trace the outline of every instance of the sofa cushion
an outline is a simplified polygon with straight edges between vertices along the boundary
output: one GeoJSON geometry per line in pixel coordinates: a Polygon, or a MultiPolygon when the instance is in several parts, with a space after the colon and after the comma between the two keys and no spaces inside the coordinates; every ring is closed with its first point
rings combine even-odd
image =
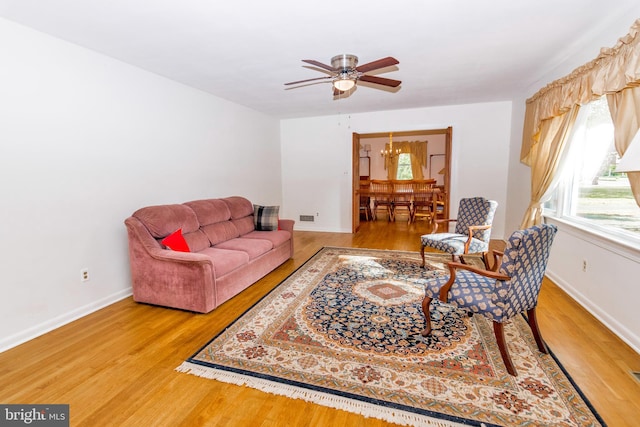
{"type": "Polygon", "coordinates": [[[238,231],[239,235],[242,236],[255,230],[253,215],[231,221],[234,225],[238,231]]]}
{"type": "Polygon", "coordinates": [[[193,232],[199,229],[199,224],[195,212],[187,206],[178,204],[161,205],[142,208],[134,212],[132,216],[140,220],[154,238],[163,238],[181,228],[183,234],[193,232]]]}
{"type": "Polygon", "coordinates": [[[209,240],[212,247],[216,245],[227,240],[235,238],[240,236],[240,235],[235,225],[231,221],[227,220],[218,223],[206,225],[202,227],[203,232],[205,233],[209,240]]]}
{"type": "Polygon", "coordinates": [[[170,205],[162,205],[146,207],[134,212],[132,216],[138,219],[147,229],[154,238],[161,243],[162,239],[179,229],[182,229],[182,234],[192,252],[196,252],[211,246],[207,237],[199,228],[199,224],[194,211],[188,206],[176,204],[170,205]]]}
{"type": "Polygon", "coordinates": [[[240,236],[255,230],[253,215],[254,210],[251,202],[245,198],[237,196],[233,196],[222,199],[228,206],[231,214],[231,221],[236,228],[240,236]]]}
{"type": "Polygon", "coordinates": [[[183,233],[183,236],[192,252],[196,252],[211,246],[209,240],[200,228],[199,229],[195,231],[188,233],[183,233]]]}
{"type": "Polygon", "coordinates": [[[235,238],[221,243],[215,246],[215,248],[226,249],[246,252],[251,260],[268,252],[273,248],[273,244],[271,241],[263,239],[246,239],[242,237],[239,238],[235,238]]]}
{"type": "Polygon", "coordinates": [[[278,229],[279,210],[279,206],[268,206],[254,205],[254,222],[255,230],[262,231],[273,231],[278,229]]]}
{"type": "Polygon", "coordinates": [[[228,206],[230,211],[232,220],[243,218],[253,214],[254,210],[253,205],[248,199],[241,197],[237,196],[233,196],[222,199],[228,206]]]}
{"type": "Polygon", "coordinates": [[[172,233],[163,239],[162,239],[161,243],[170,249],[176,251],[186,252],[190,252],[190,249],[187,243],[182,234],[182,230],[179,229],[172,233]]]}
{"type": "Polygon", "coordinates": [[[192,209],[196,215],[202,231],[205,233],[211,246],[213,246],[219,243],[240,236],[239,232],[230,220],[231,214],[228,204],[220,199],[206,199],[183,203],[192,209]]]}
{"type": "Polygon", "coordinates": [[[208,199],[204,200],[200,200],[183,203],[190,207],[195,213],[201,227],[202,226],[227,221],[231,218],[231,214],[228,204],[219,199],[208,199]]]}
{"type": "Polygon", "coordinates": [[[213,267],[216,278],[223,276],[236,269],[246,265],[249,261],[249,256],[246,252],[242,251],[229,250],[220,248],[210,247],[199,252],[200,254],[204,254],[211,259],[213,263],[213,267]]]}
{"type": "Polygon", "coordinates": [[[271,241],[274,247],[280,246],[282,244],[289,241],[291,238],[291,234],[289,231],[281,230],[277,230],[275,231],[254,231],[246,234],[242,236],[242,238],[251,239],[256,239],[267,240],[271,241]]]}

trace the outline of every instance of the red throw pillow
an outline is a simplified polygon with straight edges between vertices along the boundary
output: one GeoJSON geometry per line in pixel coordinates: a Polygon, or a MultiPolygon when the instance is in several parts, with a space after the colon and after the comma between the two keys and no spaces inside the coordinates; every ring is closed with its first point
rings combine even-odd
{"type": "Polygon", "coordinates": [[[182,234],[182,230],[178,228],[178,230],[164,238],[161,242],[170,249],[176,251],[186,252],[190,252],[190,249],[187,243],[182,234]]]}

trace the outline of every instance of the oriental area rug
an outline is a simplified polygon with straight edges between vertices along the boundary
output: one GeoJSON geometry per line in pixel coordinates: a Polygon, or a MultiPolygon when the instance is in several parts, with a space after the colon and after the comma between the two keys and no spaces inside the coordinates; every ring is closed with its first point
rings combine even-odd
{"type": "Polygon", "coordinates": [[[316,403],[404,425],[429,426],[603,426],[603,422],[552,355],[539,352],[525,319],[517,316],[505,325],[505,334],[511,356],[519,375],[515,378],[506,372],[493,333],[492,324],[482,316],[469,317],[466,313],[434,301],[432,307],[433,333],[426,338],[421,336],[424,320],[421,307],[425,279],[448,273],[446,266],[449,256],[426,253],[427,267],[422,269],[419,252],[411,252],[325,247],[266,296],[180,366],[178,371],[316,403]]]}

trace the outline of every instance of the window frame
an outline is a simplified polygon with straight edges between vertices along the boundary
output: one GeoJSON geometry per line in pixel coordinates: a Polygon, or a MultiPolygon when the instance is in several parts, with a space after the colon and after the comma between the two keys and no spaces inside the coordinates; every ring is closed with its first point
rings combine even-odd
{"type": "MultiPolygon", "coordinates": [[[[597,222],[572,214],[572,201],[573,193],[578,186],[575,182],[576,173],[574,168],[570,165],[572,161],[571,156],[572,147],[568,146],[565,154],[566,158],[560,161],[560,168],[569,168],[562,170],[558,170],[557,182],[553,184],[555,188],[551,189],[549,194],[543,202],[542,217],[570,226],[573,231],[584,237],[589,237],[590,242],[594,236],[600,242],[605,241],[609,242],[608,247],[612,244],[626,250],[631,249],[635,251],[640,251],[640,233],[635,233],[616,227],[602,225],[597,222]]],[[[571,133],[569,143],[587,119],[579,116],[571,133]]],[[[638,258],[636,253],[634,258],[638,258]]]]}

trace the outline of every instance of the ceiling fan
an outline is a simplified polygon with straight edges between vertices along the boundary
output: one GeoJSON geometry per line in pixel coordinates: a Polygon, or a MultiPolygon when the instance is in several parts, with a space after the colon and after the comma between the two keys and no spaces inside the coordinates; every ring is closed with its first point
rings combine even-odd
{"type": "Polygon", "coordinates": [[[320,68],[329,72],[330,76],[321,77],[285,83],[286,86],[294,85],[303,83],[314,82],[318,83],[331,82],[334,90],[334,96],[341,94],[350,90],[355,86],[358,80],[390,87],[396,87],[400,85],[402,81],[379,77],[365,74],[365,73],[379,69],[399,64],[399,61],[392,57],[387,57],[358,66],[358,57],[350,54],[336,55],[331,60],[331,65],[327,65],[318,61],[306,59],[302,61],[320,68]]]}

